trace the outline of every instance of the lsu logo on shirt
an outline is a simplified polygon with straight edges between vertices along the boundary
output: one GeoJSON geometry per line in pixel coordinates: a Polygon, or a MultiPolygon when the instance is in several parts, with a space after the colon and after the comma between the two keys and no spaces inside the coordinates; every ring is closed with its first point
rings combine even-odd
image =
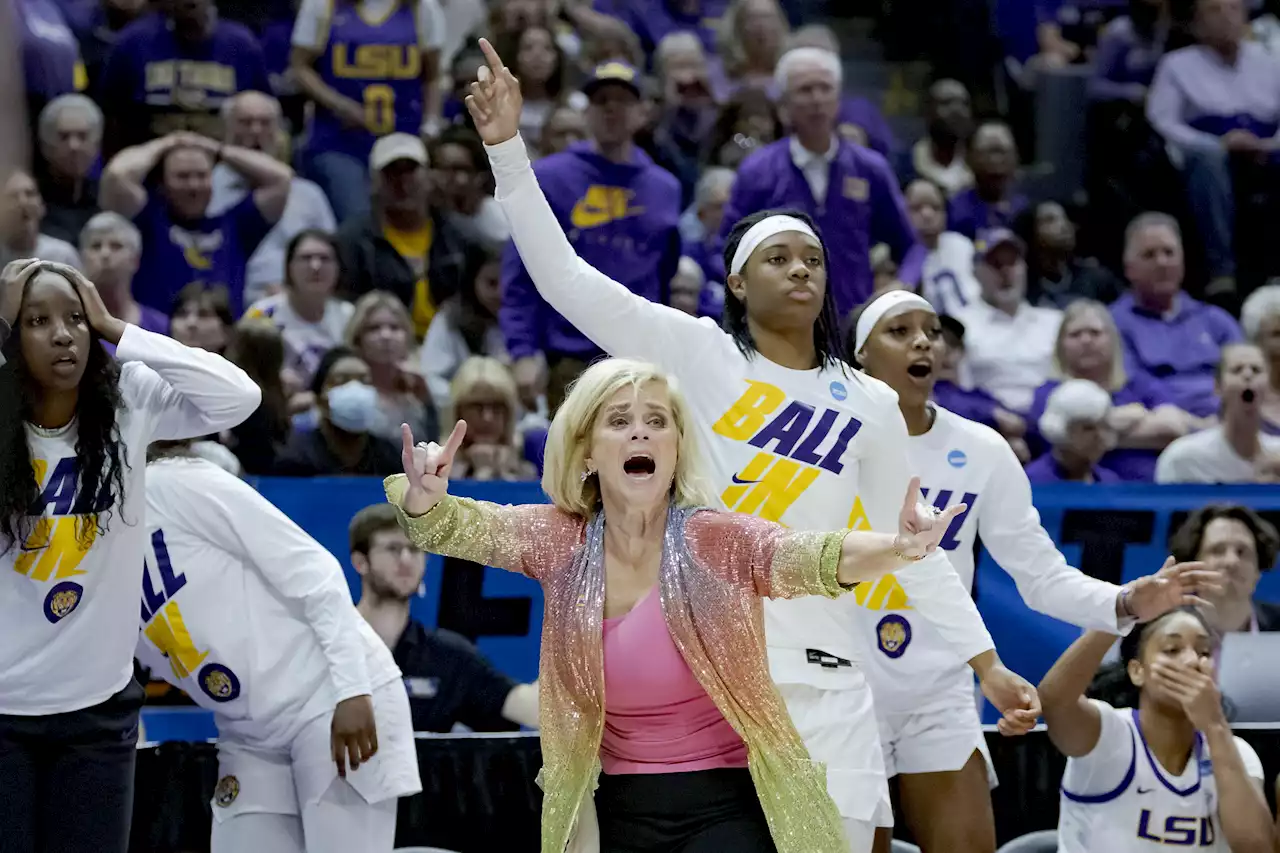
{"type": "Polygon", "coordinates": [[[638,216],[645,212],[645,207],[633,205],[635,193],[627,188],[599,185],[592,185],[576,203],[571,214],[571,222],[574,228],[587,230],[600,227],[610,223],[638,216]]]}
{"type": "Polygon", "coordinates": [[[1151,809],[1141,809],[1136,835],[1140,839],[1164,845],[1210,847],[1216,843],[1216,834],[1213,818],[1208,816],[1202,817],[1169,815],[1162,823],[1154,817],[1151,809]]]}
{"type": "Polygon", "coordinates": [[[359,80],[417,80],[421,75],[421,52],[416,45],[394,44],[367,44],[351,45],[339,42],[332,45],[332,70],[335,77],[359,80]]]}
{"type": "Polygon", "coordinates": [[[179,680],[194,676],[199,687],[211,699],[218,702],[230,702],[240,695],[240,681],[229,668],[217,662],[204,663],[210,652],[200,649],[187,627],[179,604],[174,598],[187,582],[185,575],[173,566],[163,531],[157,530],[151,534],[151,549],[144,563],[141,615],[144,636],[167,658],[175,678],[179,680]]]}
{"type": "Polygon", "coordinates": [[[816,407],[787,397],[781,389],[765,382],[747,380],[748,390],[712,425],[713,432],[732,440],[749,444],[759,451],[732,479],[720,496],[728,509],[780,523],[788,508],[813,484],[823,470],[838,475],[845,469],[841,459],[850,442],[863,425],[848,413],[834,408],[816,407]]]}
{"type": "Polygon", "coordinates": [[[35,480],[42,486],[41,492],[27,513],[35,519],[14,563],[14,571],[40,583],[55,582],[46,594],[42,610],[48,622],[55,624],[70,615],[83,600],[84,586],[72,579],[87,573],[78,567],[99,533],[98,516],[109,509],[112,501],[109,482],[104,482],[96,499],[88,503],[79,492],[79,464],[74,456],[56,460],[51,472],[49,460],[33,459],[35,480]]]}
{"type": "Polygon", "coordinates": [[[189,230],[173,224],[169,230],[169,238],[173,244],[181,249],[185,261],[195,271],[207,271],[213,268],[213,257],[224,245],[224,234],[219,230],[207,233],[189,230]]]}

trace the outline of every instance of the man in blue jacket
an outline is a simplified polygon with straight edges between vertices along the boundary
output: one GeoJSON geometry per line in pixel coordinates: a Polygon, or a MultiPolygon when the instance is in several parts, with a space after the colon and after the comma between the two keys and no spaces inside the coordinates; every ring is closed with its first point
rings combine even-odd
{"type": "MultiPolygon", "coordinates": [[[[579,256],[638,295],[669,305],[670,285],[682,252],[678,226],[680,212],[680,185],[674,176],[657,166],[632,140],[644,123],[637,70],[619,61],[599,65],[583,90],[588,97],[587,121],[590,139],[539,161],[534,168],[544,193],[579,256]]],[[[603,352],[542,300],[512,243],[504,253],[502,268],[503,302],[499,317],[522,395],[527,400],[545,391],[552,411],[563,400],[565,387],[603,352]]]]}
{"type": "Polygon", "coordinates": [[[884,242],[899,267],[899,280],[912,287],[918,282],[925,253],[918,248],[897,179],[884,156],[840,137],[836,130],[839,113],[842,70],[838,56],[822,48],[800,47],[786,53],[777,64],[776,80],[791,135],[756,151],[743,162],[723,220],[722,237],[744,216],[770,208],[797,208],[807,213],[818,223],[824,235],[832,266],[828,279],[841,317],[871,297],[874,279],[869,258],[871,247],[884,242]]]}

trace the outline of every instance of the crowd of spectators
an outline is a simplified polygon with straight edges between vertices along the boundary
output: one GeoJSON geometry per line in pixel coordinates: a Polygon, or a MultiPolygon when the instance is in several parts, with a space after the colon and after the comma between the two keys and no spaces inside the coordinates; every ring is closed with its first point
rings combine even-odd
{"type": "Polygon", "coordinates": [[[1275,246],[1247,241],[1257,217],[1273,207],[1280,147],[1280,33],[1276,4],[1229,0],[1059,0],[1039,3],[1038,52],[1015,75],[1023,84],[1069,65],[1090,66],[1093,136],[1118,143],[1091,151],[1091,174],[1164,169],[1180,178],[1179,191],[1129,196],[1138,206],[1119,234],[1101,237],[1073,198],[1036,195],[1011,121],[976,104],[965,82],[933,78],[920,93],[924,135],[899,141],[875,101],[845,92],[846,57],[834,30],[805,19],[815,6],[778,0],[359,0],[250,4],[227,0],[18,0],[34,165],[8,179],[0,205],[0,254],[69,262],[87,272],[117,316],[233,358],[263,386],[263,407],[243,426],[200,445],[238,473],[294,475],[393,474],[400,422],[430,440],[464,416],[471,424],[462,462],[473,479],[535,478],[548,416],[599,349],[540,298],[511,243],[482,146],[460,101],[481,62],[474,39],[488,35],[523,83],[525,137],[547,198],[581,256],[637,293],[696,315],[719,317],[724,297],[723,233],[740,217],[771,207],[798,207],[813,216],[829,238],[834,298],[843,316],[885,288],[916,288],[945,314],[938,401],[1001,432],[1037,481],[1273,482],[1280,478],[1280,284],[1265,284],[1275,246]],[[1111,267],[1092,250],[1111,239],[1124,245],[1111,267]]]}

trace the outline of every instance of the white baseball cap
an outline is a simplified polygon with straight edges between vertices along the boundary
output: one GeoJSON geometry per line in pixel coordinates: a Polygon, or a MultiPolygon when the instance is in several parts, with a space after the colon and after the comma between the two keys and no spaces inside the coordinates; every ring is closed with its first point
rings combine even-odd
{"type": "Polygon", "coordinates": [[[423,166],[429,165],[428,155],[424,144],[417,136],[405,133],[394,133],[378,139],[372,148],[369,160],[369,166],[371,173],[379,172],[394,162],[400,160],[409,160],[423,166]]]}

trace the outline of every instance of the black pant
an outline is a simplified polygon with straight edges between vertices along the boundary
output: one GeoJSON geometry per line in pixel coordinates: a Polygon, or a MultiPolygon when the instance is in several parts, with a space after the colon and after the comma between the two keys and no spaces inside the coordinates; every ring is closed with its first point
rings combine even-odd
{"type": "Polygon", "coordinates": [[[131,817],[139,714],[145,691],[135,678],[127,687],[99,705],[77,711],[41,716],[0,716],[0,853],[127,853],[131,817]]]}
{"type": "Polygon", "coordinates": [[[717,769],[684,773],[654,774],[602,775],[595,797],[601,836],[602,853],[777,853],[750,774],[747,769],[717,769]]]}

